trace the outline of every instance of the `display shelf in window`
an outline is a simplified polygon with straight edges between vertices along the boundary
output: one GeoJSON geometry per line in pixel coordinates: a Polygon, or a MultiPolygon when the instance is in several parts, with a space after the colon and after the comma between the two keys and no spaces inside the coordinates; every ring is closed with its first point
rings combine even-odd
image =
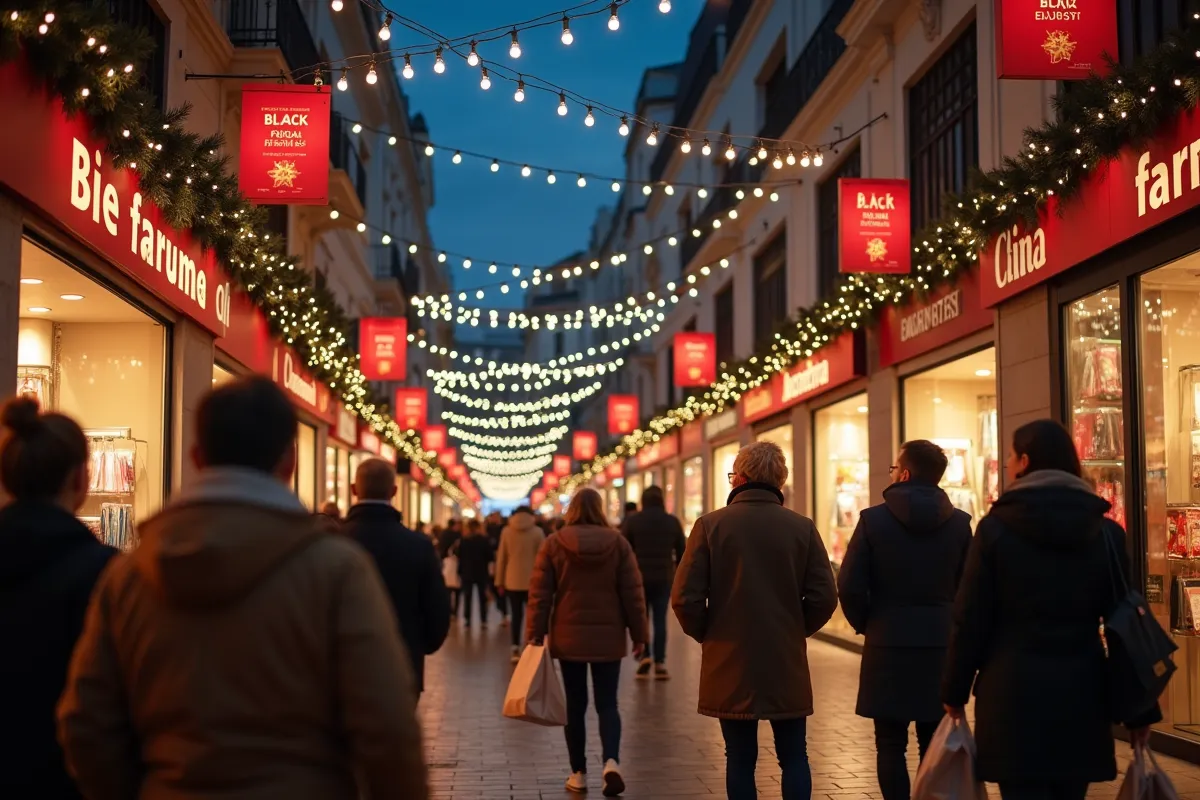
{"type": "Polygon", "coordinates": [[[89,440],[89,488],[81,518],[103,542],[124,551],[135,549],[137,542],[134,505],[137,486],[137,448],[148,443],[133,437],[131,429],[127,427],[86,429],[84,433],[89,440]]]}

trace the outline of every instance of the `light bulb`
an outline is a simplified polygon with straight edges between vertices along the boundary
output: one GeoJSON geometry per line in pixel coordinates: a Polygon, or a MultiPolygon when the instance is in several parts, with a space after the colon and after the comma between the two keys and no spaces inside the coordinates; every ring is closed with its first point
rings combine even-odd
{"type": "Polygon", "coordinates": [[[390,26],[393,20],[393,16],[390,12],[386,14],[383,24],[378,33],[378,38],[383,41],[387,41],[390,40],[391,36],[390,26]]]}
{"type": "Polygon", "coordinates": [[[800,165],[805,168],[810,167],[811,159],[809,153],[805,150],[800,157],[800,165]]]}
{"type": "Polygon", "coordinates": [[[768,153],[764,145],[760,141],[759,148],[757,153],[757,157],[760,161],[764,161],[768,158],[768,153]]]}
{"type": "Polygon", "coordinates": [[[619,134],[624,137],[629,135],[630,130],[627,118],[624,116],[622,116],[618,130],[619,134]]]}
{"type": "Polygon", "coordinates": [[[658,8],[661,13],[666,14],[670,12],[672,6],[670,0],[659,0],[658,8]]]}
{"type": "Polygon", "coordinates": [[[648,197],[652,192],[652,187],[649,185],[643,185],[643,194],[648,197]]]}
{"type": "Polygon", "coordinates": [[[415,73],[411,63],[411,57],[409,54],[405,54],[405,62],[402,70],[402,74],[405,79],[411,80],[414,76],[415,73]]]}
{"type": "Polygon", "coordinates": [[[819,151],[814,154],[813,159],[813,164],[815,167],[819,167],[823,166],[823,155],[819,151]]]}
{"type": "Polygon", "coordinates": [[[618,15],[618,7],[616,3],[610,4],[610,17],[608,21],[608,27],[610,31],[616,31],[620,28],[620,23],[618,15]]]}
{"type": "Polygon", "coordinates": [[[685,154],[690,154],[692,147],[689,137],[685,137],[682,142],[680,148],[681,152],[685,154]]]}
{"type": "Polygon", "coordinates": [[[659,129],[657,123],[651,126],[653,127],[647,137],[646,142],[649,146],[656,146],[658,142],[657,134],[659,129]]]}
{"type": "Polygon", "coordinates": [[[778,170],[782,168],[784,164],[783,160],[777,152],[772,163],[773,167],[778,170]]]}
{"type": "Polygon", "coordinates": [[[794,166],[796,163],[796,158],[791,148],[789,148],[787,155],[786,161],[789,166],[794,166]]]}
{"type": "Polygon", "coordinates": [[[435,152],[435,147],[431,144],[427,144],[425,148],[424,152],[427,157],[432,157],[435,152]]]}
{"type": "Polygon", "coordinates": [[[697,194],[700,199],[706,199],[708,196],[708,192],[706,188],[702,187],[698,189],[697,194]]]}
{"type": "Polygon", "coordinates": [[[568,112],[568,109],[566,101],[565,94],[560,92],[560,101],[558,107],[558,116],[566,116],[568,112]]]}
{"type": "Polygon", "coordinates": [[[509,52],[510,57],[515,59],[520,58],[522,51],[518,39],[518,34],[515,28],[511,32],[511,44],[509,52]]]}
{"type": "Polygon", "coordinates": [[[524,81],[519,79],[517,88],[514,94],[514,100],[519,103],[524,101],[525,97],[524,81]]]}
{"type": "Polygon", "coordinates": [[[530,177],[531,173],[531,169],[528,165],[524,165],[521,169],[521,173],[522,177],[530,177]]]}
{"type": "Polygon", "coordinates": [[[707,156],[711,155],[712,150],[711,145],[707,137],[703,142],[701,150],[703,156],[707,156]]]}
{"type": "Polygon", "coordinates": [[[435,58],[434,71],[438,74],[444,74],[446,67],[442,54],[442,49],[439,45],[435,52],[435,58]]]}
{"type": "Polygon", "coordinates": [[[586,187],[587,183],[585,178],[582,174],[578,176],[577,185],[581,188],[586,187]]]}
{"type": "Polygon", "coordinates": [[[732,144],[728,144],[725,152],[725,156],[727,160],[732,161],[736,159],[736,152],[732,144]]]}
{"type": "Polygon", "coordinates": [[[565,14],[562,21],[563,28],[561,36],[561,41],[565,46],[569,46],[573,43],[574,39],[573,33],[571,31],[569,25],[569,19],[565,14]]]}
{"type": "Polygon", "coordinates": [[[617,181],[612,182],[612,191],[615,193],[620,192],[621,188],[621,184],[617,181]]]}
{"type": "Polygon", "coordinates": [[[375,67],[374,63],[372,60],[366,78],[366,82],[370,85],[376,84],[378,80],[378,76],[375,67]]]}
{"type": "Polygon", "coordinates": [[[462,156],[460,152],[456,151],[452,157],[452,162],[456,165],[462,163],[462,156]]]}
{"type": "Polygon", "coordinates": [[[588,127],[592,127],[595,123],[595,120],[592,109],[589,105],[587,108],[587,113],[584,120],[584,124],[588,127]]]}
{"type": "Polygon", "coordinates": [[[491,86],[491,81],[486,67],[482,69],[481,74],[480,86],[482,90],[488,90],[491,86]]]}
{"type": "Polygon", "coordinates": [[[552,171],[547,174],[547,184],[554,184],[556,181],[556,177],[552,171]]]}
{"type": "Polygon", "coordinates": [[[332,0],[331,5],[331,9],[335,12],[339,12],[343,10],[344,6],[343,0],[332,0]]]}
{"type": "Polygon", "coordinates": [[[674,189],[672,185],[668,184],[664,186],[664,191],[668,196],[672,196],[674,193],[674,189]]]}
{"type": "Polygon", "coordinates": [[[494,173],[499,172],[500,166],[497,160],[493,159],[490,169],[494,173]]]}
{"type": "Polygon", "coordinates": [[[365,223],[359,222],[356,226],[356,230],[361,233],[366,231],[367,227],[365,223]]]}
{"type": "Polygon", "coordinates": [[[337,88],[343,92],[348,90],[347,70],[344,67],[337,82],[337,88]]]}
{"type": "Polygon", "coordinates": [[[468,66],[475,67],[479,65],[480,59],[476,49],[476,42],[472,41],[470,45],[470,51],[467,60],[468,66]]]}

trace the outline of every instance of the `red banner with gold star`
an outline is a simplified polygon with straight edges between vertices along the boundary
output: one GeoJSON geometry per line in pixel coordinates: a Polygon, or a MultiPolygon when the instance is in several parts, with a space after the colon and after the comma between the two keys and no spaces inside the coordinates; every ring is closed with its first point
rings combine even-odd
{"type": "Polygon", "coordinates": [[[276,84],[243,84],[240,153],[238,169],[239,187],[249,200],[258,204],[324,205],[328,203],[331,102],[330,86],[276,84]]]}

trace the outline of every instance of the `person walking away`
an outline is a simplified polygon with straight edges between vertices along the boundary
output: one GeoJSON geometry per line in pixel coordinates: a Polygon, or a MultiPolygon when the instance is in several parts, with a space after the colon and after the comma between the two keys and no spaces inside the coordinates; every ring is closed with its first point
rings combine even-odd
{"type": "Polygon", "coordinates": [[[358,543],[372,557],[391,602],[412,664],[418,693],[424,690],[424,658],[436,652],[446,640],[450,623],[450,601],[436,549],[427,537],[405,528],[399,512],[390,504],[397,491],[395,467],[383,459],[373,458],[361,462],[357,468],[353,488],[356,504],[350,508],[342,532],[358,543]]]}
{"type": "Polygon", "coordinates": [[[269,378],[254,376],[222,385],[205,396],[197,411],[193,457],[198,473],[160,513],[141,523],[139,549],[113,562],[97,586],[58,710],[59,734],[69,768],[87,800],[257,800],[276,797],[292,800],[396,800],[428,797],[412,670],[382,584],[366,553],[345,537],[323,534],[291,488],[298,421],[287,396],[269,378]]]}
{"type": "Polygon", "coordinates": [[[834,578],[825,547],[813,521],[785,508],[782,490],[789,472],[781,449],[771,442],[756,442],[741,449],[734,461],[728,505],[696,520],[673,585],[672,606],[685,633],[703,645],[698,712],[719,719],[727,754],[726,789],[730,800],[756,799],[755,776],[758,720],[770,721],[782,774],[782,800],[809,800],[813,784],[806,749],[806,718],[814,713],[806,639],[827,624],[837,605],[834,578]]]}
{"type": "Polygon", "coordinates": [[[453,549],[462,538],[461,530],[457,519],[451,519],[448,523],[445,529],[440,532],[437,539],[439,554],[443,559],[451,553],[453,549]]]}
{"type": "Polygon", "coordinates": [[[75,516],[87,498],[89,483],[88,440],[74,420],[56,413],[40,414],[36,400],[22,398],[10,400],[0,412],[0,482],[9,500],[0,513],[0,640],[6,643],[7,656],[0,659],[0,706],[3,710],[3,724],[9,733],[0,749],[0,797],[51,800],[79,800],[81,796],[67,771],[55,732],[55,708],[65,684],[70,657],[82,628],[89,598],[100,575],[117,551],[101,543],[75,516]]]}
{"type": "Polygon", "coordinates": [[[638,513],[638,506],[636,502],[628,501],[623,505],[623,514],[621,524],[623,526],[633,514],[638,513]]]}
{"type": "MultiPolygon", "coordinates": [[[[1130,576],[1124,529],[1104,516],[1111,508],[1081,476],[1081,465],[1069,433],[1053,420],[1036,420],[1016,429],[1006,464],[1007,487],[977,527],[955,604],[953,628],[941,693],[948,715],[960,720],[974,684],[977,750],[976,771],[978,780],[998,783],[1003,800],[1084,800],[1090,783],[1114,780],[1117,776],[1105,649],[1098,622],[1114,608],[1116,597],[1112,547],[1119,555],[1119,568],[1130,576]]],[[[1139,719],[1123,720],[1135,745],[1148,743],[1149,725],[1162,719],[1157,703],[1139,719]]]]}
{"type": "MultiPolygon", "coordinates": [[[[494,560],[498,556],[499,545],[506,522],[499,512],[493,511],[485,519],[485,533],[492,548],[494,560]]],[[[495,599],[497,609],[501,615],[501,627],[509,627],[509,604],[497,573],[494,569],[490,581],[490,590],[495,599]]]]}
{"type": "Polygon", "coordinates": [[[883,493],[884,502],[862,512],[836,580],[843,610],[854,630],[864,636],[856,714],[874,720],[879,784],[884,800],[910,800],[910,785],[906,757],[910,724],[915,723],[919,754],[923,759],[942,716],[940,681],[950,637],[953,603],[972,537],[970,515],[954,508],[947,494],[938,485],[947,467],[947,457],[939,446],[925,439],[904,443],[891,470],[892,483],[883,493]]]}
{"type": "Polygon", "coordinates": [[[627,517],[622,529],[636,556],[643,579],[646,597],[653,623],[653,653],[642,660],[636,672],[637,678],[648,679],[653,669],[653,678],[666,681],[670,676],[665,664],[667,636],[667,617],[676,564],[681,560],[686,547],[686,540],[679,520],[665,511],[664,494],[659,486],[650,486],[642,494],[642,510],[627,517]]]}
{"type": "Polygon", "coordinates": [[[566,740],[571,770],[565,788],[576,793],[587,792],[586,726],[587,676],[590,669],[602,747],[602,787],[604,796],[622,795],[626,786],[619,768],[621,725],[617,696],[622,659],[627,655],[627,633],[632,639],[634,656],[640,658],[648,643],[649,631],[641,576],[629,542],[607,523],[599,493],[586,487],[574,495],[565,514],[566,525],[543,543],[538,552],[531,581],[526,635],[530,642],[541,644],[548,638],[552,656],[559,659],[567,704],[566,740]]]}
{"type": "Polygon", "coordinates": [[[524,611],[529,595],[529,588],[537,555],[545,536],[528,506],[520,506],[510,516],[499,540],[495,572],[495,580],[497,591],[505,596],[512,615],[511,635],[512,647],[511,659],[514,664],[519,662],[524,631],[524,611]]]}
{"type": "Polygon", "coordinates": [[[457,548],[458,568],[462,586],[463,612],[464,627],[471,627],[474,597],[478,597],[480,608],[480,620],[482,627],[486,628],[488,624],[488,591],[491,581],[489,567],[493,562],[494,555],[490,543],[484,534],[480,522],[474,518],[466,524],[466,534],[459,542],[457,548]]]}

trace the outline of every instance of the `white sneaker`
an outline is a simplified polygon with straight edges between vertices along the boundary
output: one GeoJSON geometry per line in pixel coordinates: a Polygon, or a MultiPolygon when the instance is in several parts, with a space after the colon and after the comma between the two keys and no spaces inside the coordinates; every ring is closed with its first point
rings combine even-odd
{"type": "Polygon", "coordinates": [[[579,772],[575,772],[570,775],[565,784],[565,788],[569,791],[577,793],[584,793],[588,792],[586,773],[579,772]]]}
{"type": "Polygon", "coordinates": [[[606,797],[613,797],[620,796],[625,790],[625,784],[616,761],[610,758],[606,763],[603,771],[602,780],[602,794],[606,797]]]}

